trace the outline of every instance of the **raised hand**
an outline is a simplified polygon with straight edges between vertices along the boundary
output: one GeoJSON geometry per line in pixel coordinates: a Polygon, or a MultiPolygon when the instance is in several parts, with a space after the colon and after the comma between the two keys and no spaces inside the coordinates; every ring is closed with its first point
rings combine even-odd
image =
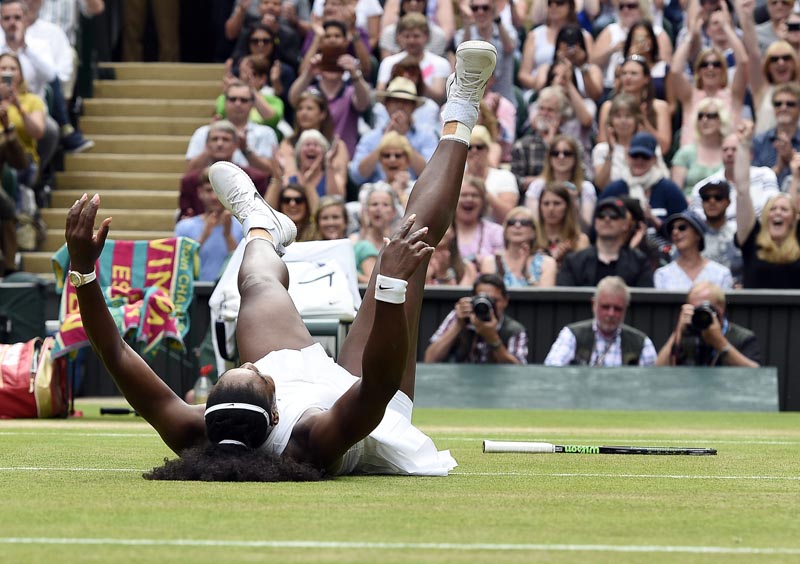
{"type": "Polygon", "coordinates": [[[86,273],[91,271],[102,252],[109,230],[112,218],[105,218],[95,234],[94,227],[96,217],[100,204],[100,197],[96,193],[90,200],[85,193],[80,199],[75,202],[68,212],[66,222],[65,237],[73,269],[86,273]]]}
{"type": "Polygon", "coordinates": [[[411,230],[417,215],[413,214],[406,218],[400,227],[384,247],[381,252],[380,265],[380,273],[385,276],[407,280],[416,271],[420,264],[433,253],[435,249],[422,240],[428,231],[428,227],[423,227],[413,232],[411,230]]]}

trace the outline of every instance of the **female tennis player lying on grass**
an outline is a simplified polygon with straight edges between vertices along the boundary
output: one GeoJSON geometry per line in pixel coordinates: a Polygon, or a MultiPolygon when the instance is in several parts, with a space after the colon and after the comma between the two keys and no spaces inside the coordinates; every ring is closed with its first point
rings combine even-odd
{"type": "MultiPolygon", "coordinates": [[[[444,132],[438,148],[413,189],[402,226],[382,250],[364,299],[336,364],[310,336],[287,291],[288,273],[280,255],[296,234],[293,222],[267,205],[244,172],[233,164],[221,161],[210,168],[210,180],[221,201],[243,224],[248,240],[238,279],[241,301],[236,340],[243,365],[223,373],[204,406],[189,405],[179,398],[119,336],[97,283],[79,284],[77,294],[84,325],[93,347],[128,401],[156,430],[167,445],[181,457],[144,475],[153,479],[252,481],[311,480],[330,475],[357,473],[444,475],[457,464],[447,451],[438,451],[431,440],[411,424],[418,325],[427,265],[432,251],[450,224],[459,194],[471,130],[478,116],[478,104],[496,63],[496,51],[488,42],[470,41],[458,46],[456,72],[449,80],[444,132]]],[[[84,196],[69,209],[65,234],[74,271],[91,274],[106,241],[111,219],[103,219],[96,234],[93,229],[101,198],[84,196]]]]}

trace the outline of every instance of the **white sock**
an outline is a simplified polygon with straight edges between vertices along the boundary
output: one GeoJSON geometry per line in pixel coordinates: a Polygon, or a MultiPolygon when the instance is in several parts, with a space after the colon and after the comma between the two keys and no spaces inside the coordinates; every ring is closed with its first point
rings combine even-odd
{"type": "Polygon", "coordinates": [[[461,99],[448,99],[442,112],[442,122],[446,123],[450,121],[456,121],[462,123],[471,131],[477,122],[478,116],[478,107],[469,101],[461,99]]]}

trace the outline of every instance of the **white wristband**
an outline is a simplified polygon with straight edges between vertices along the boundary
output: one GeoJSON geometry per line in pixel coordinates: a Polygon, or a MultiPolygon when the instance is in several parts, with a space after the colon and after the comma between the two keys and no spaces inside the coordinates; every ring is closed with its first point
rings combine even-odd
{"type": "Polygon", "coordinates": [[[378,274],[375,289],[375,300],[396,304],[401,304],[405,302],[406,295],[407,281],[399,279],[393,278],[378,274]]]}

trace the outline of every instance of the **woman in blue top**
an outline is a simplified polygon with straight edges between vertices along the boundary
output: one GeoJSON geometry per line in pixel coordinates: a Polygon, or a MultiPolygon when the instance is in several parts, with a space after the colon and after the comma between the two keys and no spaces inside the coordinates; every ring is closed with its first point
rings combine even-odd
{"type": "Polygon", "coordinates": [[[496,273],[503,277],[506,287],[549,287],[555,285],[557,266],[555,259],[544,253],[538,233],[538,228],[531,210],[523,206],[518,206],[509,211],[504,222],[504,247],[503,251],[482,259],[480,266],[481,274],[496,273]]]}

